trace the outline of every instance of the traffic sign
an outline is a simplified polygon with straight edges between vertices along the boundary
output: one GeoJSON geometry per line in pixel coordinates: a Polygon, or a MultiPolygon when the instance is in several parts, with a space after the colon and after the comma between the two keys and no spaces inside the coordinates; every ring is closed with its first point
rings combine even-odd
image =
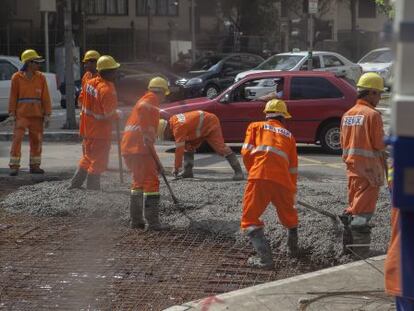
{"type": "Polygon", "coordinates": [[[308,4],[308,8],[309,14],[314,14],[318,13],[318,0],[307,0],[309,1],[308,4]]]}

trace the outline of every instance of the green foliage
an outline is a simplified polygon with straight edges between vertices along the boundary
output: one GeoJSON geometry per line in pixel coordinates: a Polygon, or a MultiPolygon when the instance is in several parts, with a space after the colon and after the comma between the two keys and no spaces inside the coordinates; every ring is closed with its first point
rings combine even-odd
{"type": "Polygon", "coordinates": [[[385,14],[390,18],[394,18],[395,14],[395,7],[388,1],[390,0],[375,0],[376,3],[380,11],[385,14]]]}

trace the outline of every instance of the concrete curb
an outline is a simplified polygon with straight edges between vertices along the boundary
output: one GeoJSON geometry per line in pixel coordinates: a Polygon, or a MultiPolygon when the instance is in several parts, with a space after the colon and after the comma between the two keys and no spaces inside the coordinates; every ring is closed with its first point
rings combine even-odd
{"type": "MultiPolygon", "coordinates": [[[[312,278],[331,274],[331,273],[344,271],[350,269],[356,269],[367,264],[364,260],[350,263],[305,274],[289,278],[262,284],[230,292],[215,296],[218,300],[223,301],[236,300],[240,297],[253,297],[259,295],[266,295],[270,293],[274,294],[273,288],[305,280],[312,279],[312,278]]],[[[168,308],[164,309],[164,311],[175,311],[198,310],[200,309],[200,303],[207,298],[193,301],[180,305],[172,306],[168,308]]],[[[367,259],[372,262],[385,261],[386,255],[382,255],[367,259]]],[[[223,305],[223,310],[228,308],[224,305],[223,305]]],[[[351,283],[349,287],[353,287],[351,283]]],[[[282,299],[279,295],[278,299],[282,299]]]]}

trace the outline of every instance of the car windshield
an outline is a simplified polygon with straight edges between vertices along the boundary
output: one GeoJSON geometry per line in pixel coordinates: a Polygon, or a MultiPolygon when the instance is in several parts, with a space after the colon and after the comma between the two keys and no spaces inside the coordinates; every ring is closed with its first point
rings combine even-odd
{"type": "Polygon", "coordinates": [[[262,63],[257,67],[254,69],[261,70],[289,70],[296,66],[299,61],[303,58],[303,56],[295,55],[274,55],[262,63]]]}
{"type": "Polygon", "coordinates": [[[196,63],[191,67],[191,71],[208,71],[213,69],[212,67],[216,65],[222,58],[223,57],[215,56],[210,56],[208,57],[204,57],[196,61],[196,63]]]}
{"type": "Polygon", "coordinates": [[[392,51],[374,51],[369,53],[358,62],[360,63],[389,63],[393,61],[393,56],[391,52],[392,51]]]}

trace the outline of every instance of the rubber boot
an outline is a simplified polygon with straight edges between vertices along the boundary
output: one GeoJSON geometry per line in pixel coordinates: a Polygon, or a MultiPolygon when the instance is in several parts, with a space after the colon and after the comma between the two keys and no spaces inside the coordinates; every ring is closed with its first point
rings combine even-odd
{"type": "Polygon", "coordinates": [[[34,165],[30,166],[30,174],[43,174],[45,173],[43,169],[42,169],[37,165],[34,165]]]}
{"type": "Polygon", "coordinates": [[[87,182],[86,186],[88,190],[99,190],[101,189],[100,184],[100,179],[101,175],[99,174],[88,174],[86,183],[87,182]]]}
{"type": "Polygon", "coordinates": [[[178,176],[180,178],[193,178],[193,174],[194,158],[194,153],[192,152],[185,152],[184,155],[184,168],[183,172],[179,173],[178,176]]]}
{"type": "Polygon", "coordinates": [[[82,186],[88,174],[87,171],[82,168],[78,167],[78,168],[75,173],[71,180],[71,185],[67,188],[70,189],[80,189],[82,186]]]}
{"type": "Polygon", "coordinates": [[[146,231],[152,230],[153,231],[159,231],[168,230],[169,228],[168,226],[160,223],[159,216],[159,212],[160,196],[159,194],[157,195],[151,195],[145,196],[145,202],[144,206],[145,216],[147,223],[146,231]]]}
{"type": "Polygon", "coordinates": [[[19,172],[19,168],[13,167],[11,167],[9,172],[9,176],[17,176],[19,172]]]}
{"type": "Polygon", "coordinates": [[[145,229],[145,221],[143,217],[143,209],[144,199],[143,192],[141,191],[134,190],[134,193],[131,193],[130,200],[130,220],[131,218],[130,227],[133,229],[145,229]]]}
{"type": "Polygon", "coordinates": [[[272,269],[274,264],[273,263],[271,248],[269,243],[265,236],[262,228],[261,228],[250,231],[248,234],[251,243],[257,254],[256,256],[251,256],[247,262],[249,266],[257,268],[266,269],[272,269]]]}
{"type": "Polygon", "coordinates": [[[290,256],[297,256],[299,252],[298,243],[298,235],[297,228],[290,228],[292,229],[288,229],[288,238],[287,242],[288,250],[290,256]]]}
{"type": "Polygon", "coordinates": [[[230,155],[226,156],[226,158],[230,165],[234,171],[234,174],[232,178],[235,181],[243,180],[244,179],[244,175],[242,169],[235,153],[231,153],[230,155]]]}
{"type": "Polygon", "coordinates": [[[370,256],[371,231],[371,229],[369,225],[364,225],[366,226],[356,227],[352,227],[351,225],[352,241],[352,245],[357,245],[351,247],[352,252],[356,259],[367,258],[370,256]]]}
{"type": "Polygon", "coordinates": [[[351,254],[351,252],[349,248],[348,250],[348,245],[354,244],[353,243],[352,233],[350,228],[350,224],[352,220],[352,216],[349,214],[343,214],[338,216],[343,224],[343,234],[342,238],[343,246],[343,254],[351,254]]]}

